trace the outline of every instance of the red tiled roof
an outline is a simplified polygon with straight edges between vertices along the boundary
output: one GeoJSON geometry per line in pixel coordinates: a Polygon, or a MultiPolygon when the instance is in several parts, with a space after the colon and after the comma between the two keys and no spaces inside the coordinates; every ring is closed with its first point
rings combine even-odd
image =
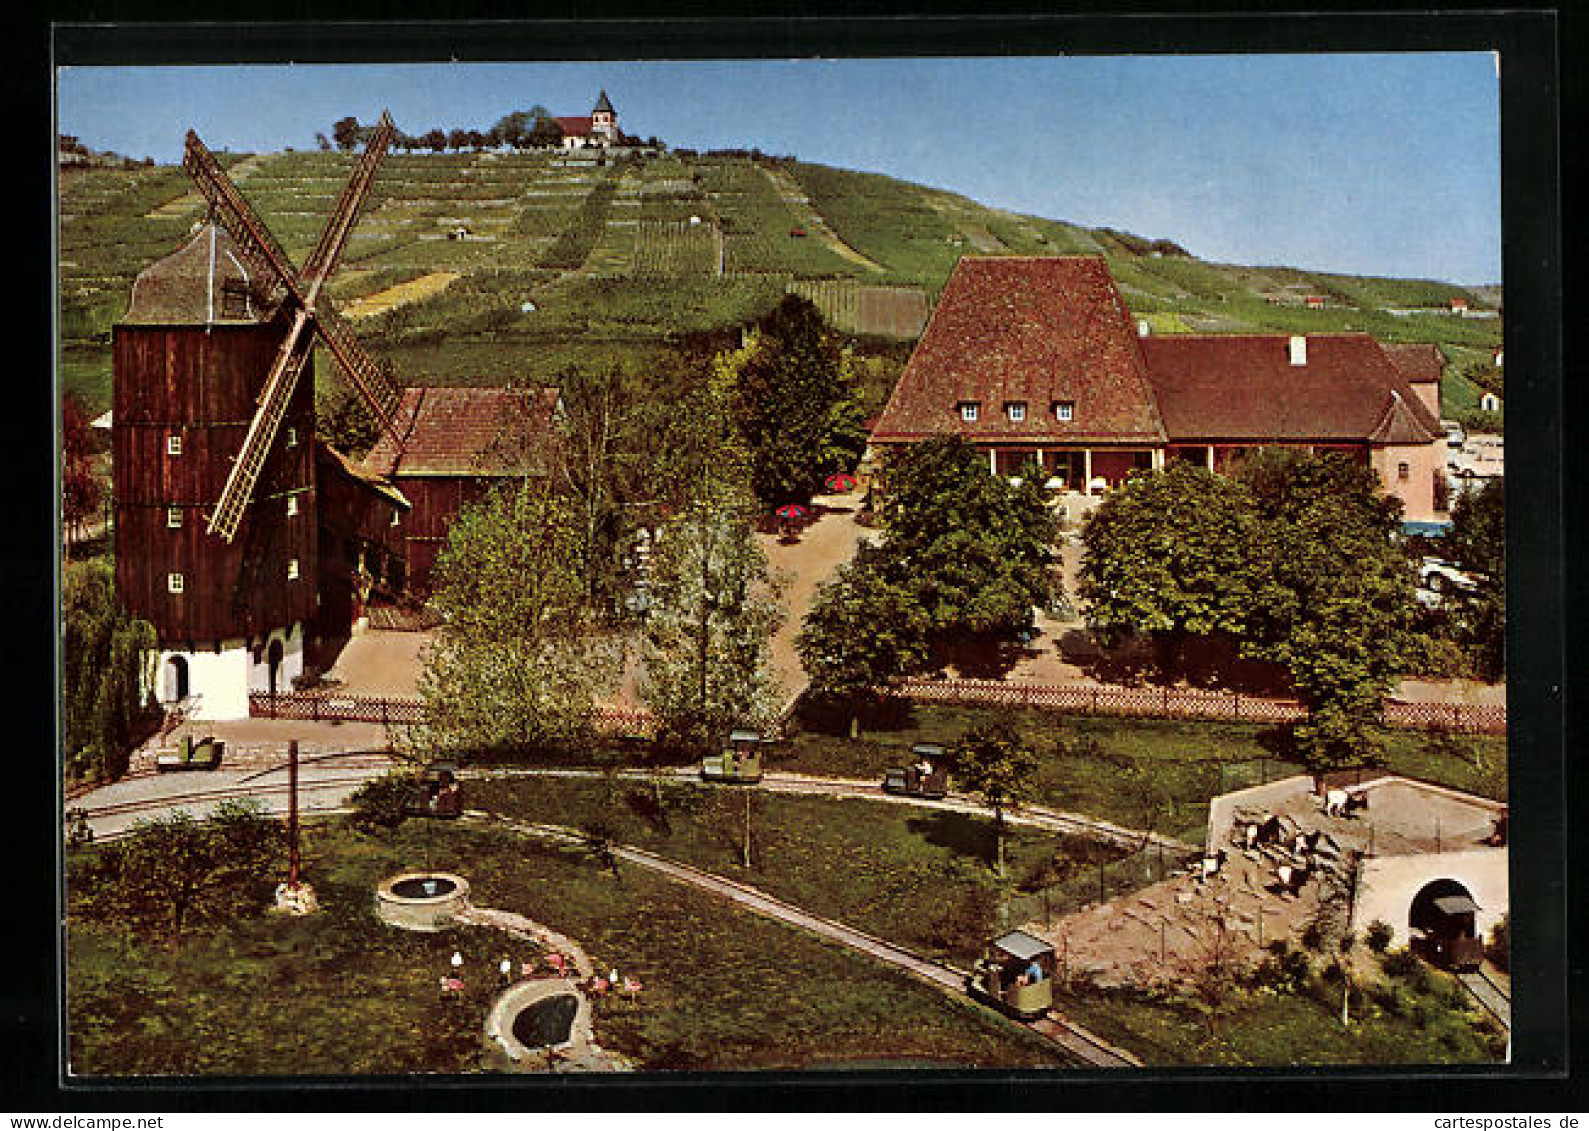
{"type": "Polygon", "coordinates": [[[557,388],[533,389],[413,387],[405,389],[396,417],[397,431],[403,438],[401,452],[390,434],[384,433],[362,463],[366,472],[395,478],[425,476],[497,477],[519,475],[536,470],[538,445],[549,434],[561,402],[557,388]]]}
{"type": "Polygon", "coordinates": [[[1442,378],[1446,357],[1438,345],[1430,343],[1406,344],[1387,344],[1381,346],[1409,383],[1439,382],[1442,378]]]}
{"type": "Polygon", "coordinates": [[[1164,440],[1164,431],[1146,375],[1133,324],[1102,257],[965,257],[960,260],[872,435],[877,441],[910,440],[946,433],[959,433],[974,441],[1077,441],[1153,443],[1164,440]],[[957,405],[967,401],[979,402],[979,420],[963,423],[957,405]],[[1074,413],[1069,423],[1055,420],[1054,403],[1074,402],[1074,413]],[[1025,420],[1017,424],[1008,418],[1006,404],[1025,402],[1025,420]]]}
{"type": "Polygon", "coordinates": [[[1366,334],[1306,335],[1306,365],[1291,366],[1287,336],[1177,334],[1146,338],[1140,343],[1167,432],[1176,441],[1227,440],[1426,442],[1442,434],[1438,424],[1379,343],[1366,334]]]}
{"type": "Polygon", "coordinates": [[[593,116],[554,117],[564,136],[589,136],[592,131],[593,116]]]}

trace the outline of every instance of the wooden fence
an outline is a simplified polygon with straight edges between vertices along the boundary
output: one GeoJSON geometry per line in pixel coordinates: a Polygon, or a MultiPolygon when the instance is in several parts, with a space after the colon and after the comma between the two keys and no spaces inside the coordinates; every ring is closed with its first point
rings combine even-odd
{"type": "MultiPolygon", "coordinates": [[[[261,718],[320,721],[353,721],[379,723],[386,725],[419,725],[425,721],[424,701],[416,698],[392,698],[306,693],[286,694],[255,693],[250,695],[250,717],[261,718]]],[[[648,711],[616,708],[601,708],[592,712],[591,720],[596,732],[609,736],[650,738],[655,732],[655,720],[648,711]]]]}
{"type": "MultiPolygon", "coordinates": [[[[1306,709],[1296,700],[1248,696],[1230,692],[1167,688],[1139,688],[1076,684],[1045,684],[966,679],[952,680],[906,679],[894,694],[914,702],[967,703],[1049,709],[1089,714],[1278,723],[1297,722],[1306,717],[1306,709]]],[[[1504,733],[1506,729],[1506,707],[1411,703],[1387,699],[1383,717],[1384,724],[1399,728],[1504,733]]]]}

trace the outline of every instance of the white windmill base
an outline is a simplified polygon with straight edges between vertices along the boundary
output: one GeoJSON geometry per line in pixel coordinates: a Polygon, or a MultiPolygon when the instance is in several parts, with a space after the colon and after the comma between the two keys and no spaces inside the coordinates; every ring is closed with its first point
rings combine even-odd
{"type": "Polygon", "coordinates": [[[271,652],[273,643],[281,647],[275,682],[277,693],[291,693],[294,681],[304,672],[304,634],[301,622],[286,628],[273,629],[261,641],[223,640],[219,648],[190,651],[160,650],[155,668],[155,699],[163,706],[184,709],[189,719],[209,721],[237,720],[249,717],[249,693],[265,693],[271,689],[271,652]]]}

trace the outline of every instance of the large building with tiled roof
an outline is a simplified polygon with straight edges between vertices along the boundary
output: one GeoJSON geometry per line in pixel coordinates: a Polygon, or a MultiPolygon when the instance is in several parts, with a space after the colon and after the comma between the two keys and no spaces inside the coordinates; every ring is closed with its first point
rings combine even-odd
{"type": "Polygon", "coordinates": [[[1013,476],[1036,461],[1055,492],[1094,495],[1120,485],[1134,470],[1162,467],[1168,459],[1190,459],[1222,471],[1255,447],[1278,446],[1345,452],[1376,468],[1390,493],[1403,501],[1407,521],[1439,521],[1445,517],[1444,434],[1438,422],[1439,361],[1422,346],[1391,353],[1367,334],[1271,335],[1258,334],[1145,336],[1134,323],[1101,257],[962,258],[871,436],[878,450],[953,433],[986,450],[992,472],[1013,476]]]}
{"type": "Polygon", "coordinates": [[[564,410],[558,388],[533,389],[412,387],[405,390],[397,413],[395,435],[383,434],[362,462],[362,471],[392,484],[411,503],[411,511],[395,520],[407,525],[403,533],[410,591],[425,592],[436,559],[447,538],[448,528],[460,509],[503,480],[546,474],[564,410]]]}

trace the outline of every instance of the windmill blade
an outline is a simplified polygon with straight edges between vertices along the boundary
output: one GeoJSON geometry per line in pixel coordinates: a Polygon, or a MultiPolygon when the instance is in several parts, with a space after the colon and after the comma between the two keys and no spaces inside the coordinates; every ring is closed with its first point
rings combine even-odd
{"type": "Polygon", "coordinates": [[[372,358],[327,298],[320,296],[312,315],[316,328],[340,367],[382,428],[396,436],[395,416],[401,396],[390,362],[372,358]]]}
{"type": "Polygon", "coordinates": [[[211,211],[236,243],[255,273],[284,287],[302,303],[306,298],[290,259],[195,132],[190,130],[186,136],[183,166],[211,207],[211,211]]]}
{"type": "Polygon", "coordinates": [[[310,316],[306,309],[300,308],[275,360],[254,415],[207,527],[209,533],[218,534],[229,543],[234,537],[277,433],[299,376],[313,348],[314,336],[305,332],[310,316]]]}
{"type": "Polygon", "coordinates": [[[303,276],[313,295],[315,286],[335,271],[347,240],[396,131],[388,114],[384,112],[350,178],[339,197],[317,243],[305,264],[303,276]]]}

